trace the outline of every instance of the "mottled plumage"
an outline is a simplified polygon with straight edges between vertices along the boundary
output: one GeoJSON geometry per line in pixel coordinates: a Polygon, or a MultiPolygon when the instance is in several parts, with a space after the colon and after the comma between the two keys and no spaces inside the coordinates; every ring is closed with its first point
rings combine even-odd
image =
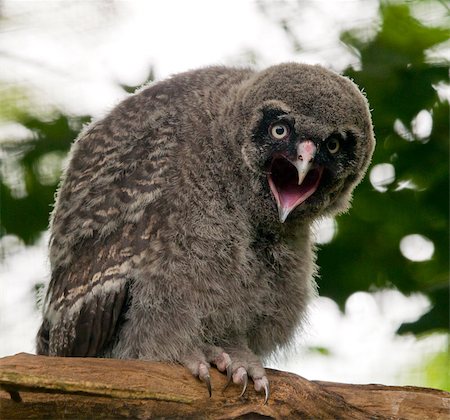
{"type": "Polygon", "coordinates": [[[74,143],[52,217],[50,251],[52,275],[37,344],[38,354],[66,356],[98,356],[179,361],[208,384],[209,362],[233,375],[235,383],[245,383],[247,374],[254,380],[256,390],[268,389],[268,382],[259,359],[288,343],[303,320],[307,303],[315,293],[315,254],[310,231],[312,221],[325,215],[333,215],[348,209],[352,190],[365,173],[375,144],[366,100],[351,81],[319,66],[281,64],[260,72],[222,67],[212,67],[184,73],[146,87],[119,104],[108,116],[89,125],[74,143]]]}

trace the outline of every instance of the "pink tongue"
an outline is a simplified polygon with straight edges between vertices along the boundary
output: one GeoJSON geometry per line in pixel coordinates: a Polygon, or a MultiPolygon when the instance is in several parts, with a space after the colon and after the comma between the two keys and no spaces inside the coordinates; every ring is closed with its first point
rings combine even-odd
{"type": "Polygon", "coordinates": [[[293,207],[297,202],[298,201],[299,201],[298,205],[299,204],[304,201],[307,197],[303,198],[305,194],[299,192],[299,188],[296,189],[289,187],[280,192],[280,199],[282,207],[289,208],[293,207]]]}
{"type": "Polygon", "coordinates": [[[308,173],[301,185],[291,182],[282,186],[278,191],[281,206],[286,209],[292,209],[302,203],[315,192],[318,186],[320,180],[321,174],[321,170],[317,169],[311,169],[308,173]]]}

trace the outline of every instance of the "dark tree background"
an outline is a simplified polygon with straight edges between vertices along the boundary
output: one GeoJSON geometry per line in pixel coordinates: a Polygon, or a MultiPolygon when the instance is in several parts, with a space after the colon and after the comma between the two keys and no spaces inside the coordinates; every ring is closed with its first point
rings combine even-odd
{"type": "MultiPolygon", "coordinates": [[[[412,17],[407,5],[386,5],[381,7],[382,25],[376,37],[368,43],[360,42],[356,32],[343,33],[342,41],[358,50],[361,62],[361,70],[346,69],[345,73],[364,88],[370,101],[378,144],[373,159],[374,164],[387,162],[395,165],[396,181],[389,184],[386,192],[374,191],[367,178],[355,197],[352,216],[347,215],[338,221],[341,233],[333,244],[321,252],[325,268],[330,268],[331,258],[351,256],[356,263],[351,267],[336,267],[342,280],[341,299],[348,293],[358,288],[368,289],[373,284],[381,288],[392,284],[405,293],[419,291],[428,295],[434,305],[433,309],[413,325],[403,327],[403,331],[423,332],[432,329],[448,329],[449,313],[449,159],[449,102],[439,99],[436,87],[441,83],[448,83],[449,68],[447,62],[433,62],[427,59],[427,51],[438,44],[449,40],[450,29],[425,27],[412,17]],[[404,236],[415,233],[422,234],[434,243],[435,251],[430,261],[416,262],[407,260],[400,252],[399,243],[404,236]],[[424,109],[432,114],[432,129],[430,135],[424,138],[414,135],[413,118],[424,109]],[[397,119],[409,130],[403,137],[393,128],[397,119]],[[403,181],[411,181],[417,187],[398,189],[403,181]],[[364,242],[356,241],[351,238],[364,238],[364,242]]],[[[324,271],[324,276],[331,279],[332,272],[324,271]]],[[[334,296],[325,283],[326,293],[334,296]]]]}
{"type": "MultiPolygon", "coordinates": [[[[378,288],[395,287],[406,294],[419,291],[427,295],[433,304],[432,310],[415,323],[401,326],[400,332],[422,333],[437,330],[448,331],[449,321],[449,98],[440,99],[437,87],[448,84],[449,64],[445,59],[433,58],[430,54],[435,47],[445,42],[448,48],[450,25],[438,27],[425,25],[412,16],[412,7],[420,3],[428,3],[432,8],[433,2],[410,1],[406,2],[381,2],[379,10],[380,22],[375,34],[366,40],[367,28],[358,28],[341,34],[341,41],[352,50],[356,58],[358,70],[349,66],[343,73],[353,79],[366,93],[372,109],[377,145],[368,175],[356,191],[351,211],[337,219],[337,234],[331,243],[322,246],[319,253],[320,279],[320,294],[332,298],[342,306],[349,295],[357,290],[373,290],[378,288]],[[400,242],[406,235],[420,234],[433,242],[435,250],[430,260],[419,262],[408,260],[400,251],[400,242]],[[384,184],[381,192],[374,187],[369,178],[370,169],[377,165],[386,163],[395,166],[395,177],[384,184]],[[424,137],[417,135],[414,126],[416,117],[421,111],[432,117],[432,131],[424,137]]],[[[292,45],[293,50],[301,52],[301,42],[295,34],[295,18],[308,3],[299,0],[274,4],[269,1],[261,1],[261,9],[270,17],[273,8],[277,8],[277,16],[283,15],[279,7],[285,7],[285,16],[278,21],[292,45]]],[[[445,2],[439,2],[445,11],[445,17],[449,18],[449,5],[445,2]]]]}
{"type": "MultiPolygon", "coordinates": [[[[320,293],[333,299],[342,305],[349,295],[357,291],[394,286],[404,293],[421,292],[429,297],[433,305],[431,310],[415,323],[401,326],[401,332],[423,333],[438,330],[449,330],[449,101],[438,94],[439,88],[449,83],[449,63],[432,52],[437,46],[448,41],[450,34],[449,4],[444,1],[440,2],[448,23],[437,26],[427,26],[412,16],[411,7],[417,2],[381,2],[379,11],[380,23],[374,35],[367,39],[363,30],[355,29],[341,34],[341,40],[353,51],[358,62],[357,69],[350,67],[343,72],[355,81],[366,93],[373,111],[373,118],[377,140],[377,146],[372,165],[388,163],[395,167],[395,178],[386,184],[383,193],[375,189],[367,176],[356,192],[351,212],[337,219],[337,234],[331,242],[322,246],[319,255],[319,264],[321,268],[320,293]],[[402,255],[399,245],[403,237],[419,233],[433,242],[435,249],[431,259],[421,262],[411,261],[402,255]],[[414,129],[414,119],[420,111],[427,111],[432,118],[432,128],[429,135],[419,136],[414,129]]],[[[0,104],[0,118],[17,122],[28,129],[28,135],[19,140],[12,139],[2,143],[2,176],[12,168],[17,174],[18,188],[5,178],[0,179],[1,205],[0,235],[15,234],[27,244],[32,244],[48,226],[48,218],[57,185],[63,158],[83,124],[89,121],[90,116],[69,116],[57,111],[46,117],[21,109],[15,92],[8,101],[5,95],[0,104]]],[[[279,21],[294,49],[301,51],[301,42],[295,37],[289,18],[279,21]]],[[[303,2],[290,2],[290,13],[300,13],[303,2]]],[[[264,12],[270,4],[262,0],[260,9],[264,12]]],[[[134,87],[122,86],[127,91],[132,91],[134,87]]],[[[4,93],[8,88],[0,85],[4,93]]]]}

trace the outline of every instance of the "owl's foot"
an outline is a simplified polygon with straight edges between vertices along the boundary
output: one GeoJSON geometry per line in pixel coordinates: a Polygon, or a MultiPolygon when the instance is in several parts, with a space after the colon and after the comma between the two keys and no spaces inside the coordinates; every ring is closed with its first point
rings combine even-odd
{"type": "Polygon", "coordinates": [[[270,391],[269,382],[264,369],[257,356],[248,349],[224,351],[221,347],[206,345],[201,350],[195,352],[181,360],[184,366],[189,369],[194,376],[199,378],[206,385],[210,398],[212,394],[212,389],[209,371],[211,364],[216,366],[219,371],[227,373],[227,383],[224,390],[232,383],[242,385],[242,390],[239,396],[241,397],[245,394],[248,384],[249,377],[253,381],[255,390],[258,392],[264,391],[265,396],[264,403],[265,405],[269,399],[270,391]]]}
{"type": "Polygon", "coordinates": [[[228,380],[229,382],[232,376],[231,361],[230,357],[222,348],[208,345],[203,348],[203,353],[198,351],[185,358],[181,361],[184,366],[190,370],[192,374],[200,379],[206,385],[210,398],[212,395],[212,389],[209,371],[211,364],[214,364],[219,371],[224,372],[226,371],[228,380]]]}
{"type": "Polygon", "coordinates": [[[252,360],[248,361],[236,359],[233,358],[232,369],[232,375],[229,379],[224,389],[225,390],[233,380],[233,383],[242,385],[242,389],[240,397],[244,395],[247,388],[249,376],[253,381],[255,390],[258,392],[264,391],[265,396],[264,400],[264,404],[267,404],[270,394],[270,389],[269,382],[264,369],[260,363],[252,353],[252,360]]]}

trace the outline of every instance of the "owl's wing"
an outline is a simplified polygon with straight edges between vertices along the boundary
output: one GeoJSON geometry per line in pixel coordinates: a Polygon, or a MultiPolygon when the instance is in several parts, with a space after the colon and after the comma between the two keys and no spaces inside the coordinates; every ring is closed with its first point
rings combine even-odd
{"type": "MultiPolygon", "coordinates": [[[[122,315],[126,309],[129,285],[133,275],[133,271],[139,264],[153,231],[153,220],[151,206],[138,214],[139,219],[134,222],[123,222],[114,228],[113,232],[102,236],[95,229],[92,237],[79,237],[77,241],[68,248],[61,233],[52,239],[50,249],[55,253],[55,249],[65,249],[65,254],[59,255],[58,264],[53,264],[52,277],[47,294],[43,323],[38,335],[37,353],[51,355],[89,357],[101,355],[113,338],[122,315]],[[62,258],[66,254],[67,262],[62,258]]],[[[60,224],[59,215],[61,205],[55,215],[55,223],[60,224]]],[[[61,218],[64,226],[68,224],[66,212],[61,218]]],[[[86,215],[83,223],[90,223],[92,219],[86,215]]],[[[133,182],[132,177],[127,180],[130,189],[133,182]]],[[[111,200],[107,200],[102,204],[109,206],[111,200]]]]}
{"type": "Polygon", "coordinates": [[[142,136],[142,126],[135,127],[130,124],[143,123],[136,115],[142,116],[143,112],[153,112],[148,105],[140,104],[141,99],[138,95],[125,102],[127,115],[120,108],[108,118],[91,126],[74,145],[68,169],[58,197],[52,220],[50,248],[50,259],[52,267],[52,276],[46,299],[43,323],[37,337],[37,350],[39,354],[67,356],[100,356],[112,340],[127,302],[127,292],[133,271],[148,243],[152,230],[152,221],[155,216],[150,210],[161,195],[167,174],[167,155],[171,145],[169,127],[145,129],[146,134],[142,136]]]}
{"type": "Polygon", "coordinates": [[[132,266],[138,256],[133,255],[132,245],[135,226],[127,225],[103,241],[88,240],[79,245],[76,260],[66,268],[57,269],[53,273],[47,296],[47,305],[44,316],[44,320],[38,335],[38,353],[63,356],[91,357],[101,355],[111,342],[127,303],[127,296],[132,266]]]}

